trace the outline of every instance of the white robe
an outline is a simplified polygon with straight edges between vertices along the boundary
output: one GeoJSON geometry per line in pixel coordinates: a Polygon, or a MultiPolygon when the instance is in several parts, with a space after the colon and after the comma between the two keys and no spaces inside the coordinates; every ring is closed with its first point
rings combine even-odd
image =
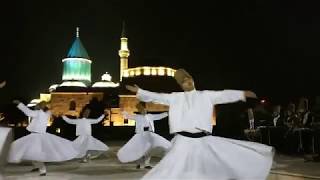
{"type": "MultiPolygon", "coordinates": [[[[176,135],[172,141],[172,148],[160,162],[150,171],[142,179],[222,179],[239,179],[244,180],[253,179],[255,180],[266,179],[271,168],[273,157],[273,148],[262,144],[252,142],[235,140],[231,139],[213,136],[207,136],[200,138],[191,138],[180,135],[176,135]]],[[[169,106],[169,124],[171,133],[175,133],[181,131],[185,131],[193,133],[202,132],[211,132],[212,128],[211,121],[214,105],[235,102],[240,100],[245,101],[245,97],[243,91],[230,90],[218,91],[198,91],[194,90],[189,92],[180,92],[168,94],[155,93],[139,89],[136,97],[142,101],[165,104],[169,106]]]]}
{"type": "Polygon", "coordinates": [[[47,126],[49,118],[51,117],[51,112],[49,111],[43,112],[45,111],[39,110],[32,110],[28,108],[28,107],[21,103],[16,107],[19,109],[27,116],[32,118],[32,120],[26,129],[30,132],[39,133],[45,133],[46,131],[47,126]]]}
{"type": "Polygon", "coordinates": [[[77,119],[70,119],[64,115],[63,118],[67,123],[76,125],[76,135],[78,136],[73,142],[74,147],[79,151],[77,158],[81,158],[84,157],[90,150],[89,154],[95,156],[101,154],[101,153],[106,151],[110,148],[102,142],[92,136],[92,130],[91,126],[92,124],[96,124],[103,120],[104,116],[105,115],[101,115],[99,118],[95,119],[89,119],[85,118],[77,119]]]}
{"type": "Polygon", "coordinates": [[[197,132],[205,131],[211,133],[212,131],[212,116],[215,104],[221,104],[235,102],[240,100],[245,101],[245,99],[243,91],[232,90],[216,91],[192,91],[187,93],[183,92],[176,92],[169,94],[159,93],[155,93],[145,90],[139,89],[137,93],[137,98],[141,100],[141,101],[158,103],[170,106],[169,107],[169,123],[170,133],[172,134],[180,131],[197,132]]]}
{"type": "Polygon", "coordinates": [[[4,167],[7,161],[8,152],[10,145],[11,142],[13,137],[12,128],[0,127],[0,180],[4,177],[2,175],[4,168],[4,167]]]}
{"type": "Polygon", "coordinates": [[[153,121],[162,119],[169,115],[166,113],[157,114],[135,115],[130,115],[124,112],[124,118],[131,119],[136,121],[136,128],[135,130],[136,134],[118,151],[117,156],[121,163],[125,163],[135,161],[150,153],[151,150],[155,148],[159,148],[165,151],[165,152],[169,150],[171,146],[170,142],[164,138],[154,133],[154,123],[153,121]],[[148,127],[150,131],[144,131],[144,127],[148,127]]]}
{"type": "Polygon", "coordinates": [[[69,160],[74,158],[78,155],[78,151],[74,148],[71,141],[65,139],[52,134],[46,132],[47,124],[51,115],[50,111],[45,112],[41,110],[31,110],[23,104],[21,102],[17,107],[22,111],[28,116],[32,118],[31,122],[26,129],[32,133],[18,139],[12,143],[10,149],[8,158],[8,162],[14,163],[18,163],[22,161],[27,161],[50,162],[56,162],[69,160]]]}

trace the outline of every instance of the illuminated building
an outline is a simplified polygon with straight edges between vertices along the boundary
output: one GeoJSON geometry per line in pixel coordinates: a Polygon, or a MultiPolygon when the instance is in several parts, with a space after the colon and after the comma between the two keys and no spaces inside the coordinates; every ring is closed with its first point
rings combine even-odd
{"type": "MultiPolygon", "coordinates": [[[[77,28],[76,38],[71,47],[66,58],[62,59],[63,67],[62,84],[55,84],[50,86],[46,95],[44,92],[40,98],[30,103],[31,106],[42,100],[49,102],[49,108],[54,116],[68,115],[78,117],[82,108],[86,106],[94,98],[100,101],[105,101],[107,105],[104,110],[106,116],[102,124],[105,126],[135,126],[135,121],[128,119],[123,119],[120,111],[126,111],[130,113],[138,112],[135,106],[138,102],[135,95],[129,93],[125,88],[125,84],[137,84],[146,89],[157,92],[165,92],[180,91],[180,88],[175,81],[173,77],[176,70],[172,68],[163,66],[140,66],[130,68],[128,64],[130,52],[128,45],[128,38],[126,37],[124,23],[120,40],[120,49],[118,52],[120,59],[120,83],[114,83],[110,74],[106,73],[102,75],[100,81],[92,83],[91,76],[91,61],[85,48],[79,38],[79,28],[77,28]]],[[[169,110],[167,106],[157,104],[147,103],[147,110],[150,112],[155,112],[157,113],[169,110]]]]}
{"type": "Polygon", "coordinates": [[[67,57],[62,60],[63,64],[63,70],[62,79],[64,82],[59,86],[77,86],[86,87],[91,84],[91,65],[92,61],[90,60],[89,56],[80,39],[79,34],[79,28],[77,28],[76,37],[76,38],[71,47],[67,55],[67,57]]]}

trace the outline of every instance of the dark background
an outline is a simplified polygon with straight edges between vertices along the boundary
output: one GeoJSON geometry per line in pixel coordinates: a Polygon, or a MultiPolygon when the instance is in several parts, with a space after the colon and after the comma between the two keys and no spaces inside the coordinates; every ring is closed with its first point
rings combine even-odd
{"type": "Polygon", "coordinates": [[[61,83],[62,69],[62,60],[66,55],[75,37],[75,27],[80,26],[80,37],[93,62],[92,67],[93,81],[98,81],[103,73],[107,71],[113,76],[113,80],[117,82],[119,77],[119,51],[122,20],[126,21],[127,33],[131,54],[129,58],[129,67],[144,65],[164,65],[176,68],[184,67],[193,74],[198,89],[250,89],[256,92],[258,96],[277,101],[284,101],[302,95],[316,95],[319,90],[318,85],[318,74],[320,55],[320,22],[319,9],[315,1],[244,0],[222,1],[141,1],[137,0],[117,1],[94,0],[42,1],[38,0],[18,1],[7,1],[1,1],[0,19],[1,23],[1,79],[7,80],[7,86],[0,90],[1,105],[7,103],[16,98],[30,100],[38,97],[39,93],[45,91],[51,84],[61,83]]]}

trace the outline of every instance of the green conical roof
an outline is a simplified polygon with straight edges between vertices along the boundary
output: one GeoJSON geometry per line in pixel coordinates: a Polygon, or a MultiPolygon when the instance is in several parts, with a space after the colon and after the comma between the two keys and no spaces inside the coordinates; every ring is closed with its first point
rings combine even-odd
{"type": "Polygon", "coordinates": [[[76,30],[76,38],[72,45],[72,46],[69,51],[67,57],[70,58],[82,58],[89,59],[89,56],[81,41],[79,37],[79,27],[77,27],[76,30]]]}
{"type": "Polygon", "coordinates": [[[67,57],[70,58],[81,58],[90,59],[88,54],[81,41],[79,37],[77,37],[73,43],[68,53],[67,57]]]}

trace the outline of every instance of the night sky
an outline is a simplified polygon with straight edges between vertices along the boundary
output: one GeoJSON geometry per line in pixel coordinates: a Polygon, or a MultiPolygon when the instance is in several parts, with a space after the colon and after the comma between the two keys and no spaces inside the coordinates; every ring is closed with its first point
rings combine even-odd
{"type": "Polygon", "coordinates": [[[74,40],[76,27],[80,26],[80,38],[93,62],[92,67],[93,81],[98,81],[103,73],[107,71],[112,75],[114,81],[118,81],[119,75],[119,51],[122,21],[125,19],[131,54],[129,58],[129,67],[144,65],[164,65],[175,68],[185,68],[193,75],[198,89],[250,89],[256,92],[260,97],[285,98],[303,95],[316,95],[319,90],[318,85],[320,53],[320,11],[315,1],[244,0],[224,1],[184,1],[176,2],[163,0],[159,1],[145,1],[133,0],[121,1],[101,0],[75,1],[71,0],[59,1],[30,1],[2,1],[0,15],[1,21],[1,79],[7,80],[7,86],[0,90],[1,104],[8,103],[14,98],[30,100],[38,97],[39,93],[45,91],[51,84],[61,83],[62,69],[62,60],[66,55],[74,40]]]}

